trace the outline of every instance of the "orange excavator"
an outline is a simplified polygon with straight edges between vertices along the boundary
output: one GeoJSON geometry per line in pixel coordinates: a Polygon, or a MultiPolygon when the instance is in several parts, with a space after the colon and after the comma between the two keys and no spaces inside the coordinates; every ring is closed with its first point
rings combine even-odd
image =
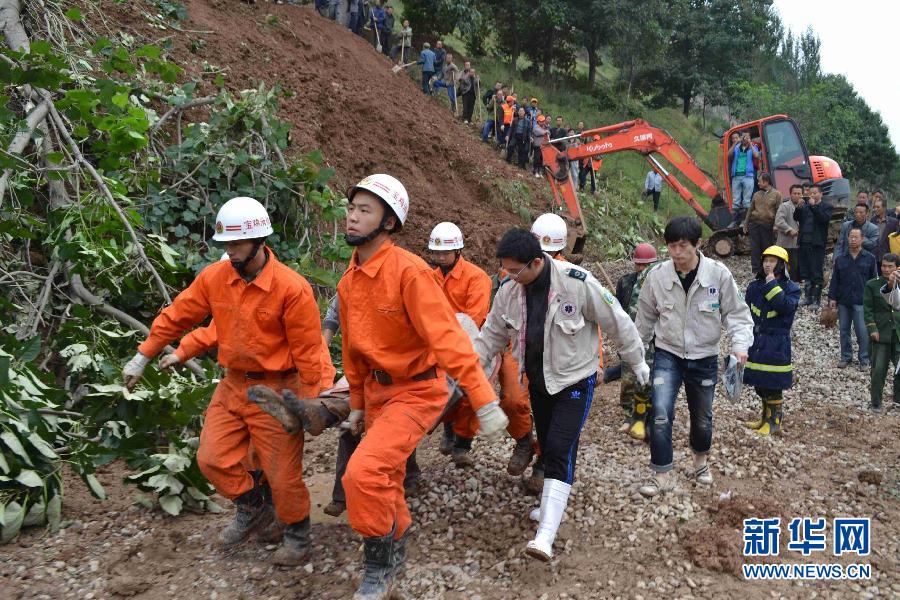
{"type": "MultiPolygon", "coordinates": [[[[850,196],[849,182],[842,175],[839,165],[831,158],[809,155],[796,123],[787,115],[775,115],[732,127],[721,135],[719,151],[719,179],[725,183],[720,184],[697,164],[687,151],[666,131],[640,119],[633,120],[585,131],[578,135],[554,139],[545,138],[541,146],[542,159],[556,206],[570,222],[569,254],[582,254],[588,228],[569,169],[570,162],[592,161],[594,170],[598,169],[606,155],[624,151],[639,152],[669,186],[687,203],[713,232],[706,246],[721,259],[745,251],[747,245],[739,220],[743,216],[734,214],[730,176],[730,161],[733,145],[732,135],[748,133],[761,152],[756,172],[767,171],[772,175],[774,185],[787,199],[790,186],[797,183],[817,183],[825,197],[835,206],[845,205],[850,196]],[[710,211],[705,209],[675,175],[676,170],[689,179],[703,194],[712,199],[710,211]],[[668,170],[658,159],[657,155],[664,157],[671,166],[668,170]],[[579,139],[580,145],[570,145],[568,141],[579,139]]],[[[844,211],[835,210],[832,217],[836,220],[843,219],[844,211]]]]}

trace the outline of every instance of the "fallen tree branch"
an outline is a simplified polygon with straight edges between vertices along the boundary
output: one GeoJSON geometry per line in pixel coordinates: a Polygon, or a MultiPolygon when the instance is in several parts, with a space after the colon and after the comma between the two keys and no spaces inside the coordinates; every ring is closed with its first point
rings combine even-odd
{"type": "MultiPolygon", "coordinates": [[[[17,132],[7,149],[7,153],[11,155],[17,155],[22,153],[30,141],[36,129],[40,123],[44,121],[48,113],[50,106],[48,102],[44,101],[37,105],[26,117],[26,129],[17,132]]],[[[11,169],[5,168],[0,179],[0,208],[2,205],[11,171],[11,169]]]]}
{"type": "Polygon", "coordinates": [[[206,97],[190,101],[182,105],[172,107],[150,128],[149,135],[153,136],[170,117],[177,113],[188,109],[211,104],[216,101],[216,97],[206,97]]]}
{"type": "Polygon", "coordinates": [[[38,299],[37,309],[33,315],[30,329],[29,338],[35,335],[41,322],[43,323],[42,314],[46,306],[50,299],[54,279],[59,269],[60,265],[59,261],[54,261],[52,264],[38,299]]]}
{"type": "Polygon", "coordinates": [[[150,272],[167,303],[171,304],[172,300],[164,283],[159,274],[153,266],[146,254],[135,231],[123,210],[116,201],[103,179],[90,162],[86,160],[68,130],[61,116],[54,105],[49,93],[42,89],[37,91],[50,106],[50,115],[56,125],[57,132],[63,139],[78,163],[82,164],[94,180],[107,200],[116,212],[127,230],[144,265],[150,272]]]}
{"type": "MultiPolygon", "coordinates": [[[[142,322],[130,315],[106,303],[101,299],[86,289],[80,275],[72,273],[69,278],[70,288],[78,299],[99,312],[115,319],[121,323],[143,333],[146,337],[151,332],[142,322]]],[[[184,362],[186,366],[201,379],[206,380],[206,374],[203,369],[194,359],[184,362]]],[[[170,353],[176,350],[171,346],[166,346],[163,352],[170,353]]]]}
{"type": "MultiPolygon", "coordinates": [[[[273,148],[275,152],[278,157],[283,169],[287,171],[288,167],[285,159],[281,151],[276,142],[273,142],[273,148]]],[[[264,113],[260,115],[262,124],[266,131],[271,131],[268,121],[264,113]]]]}

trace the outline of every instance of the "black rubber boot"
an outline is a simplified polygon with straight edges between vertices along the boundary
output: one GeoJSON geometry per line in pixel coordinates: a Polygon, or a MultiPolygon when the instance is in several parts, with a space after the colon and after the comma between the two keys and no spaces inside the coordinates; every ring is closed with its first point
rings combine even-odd
{"type": "Polygon", "coordinates": [[[800,305],[803,306],[809,306],[812,302],[812,285],[808,281],[804,283],[803,292],[803,299],[800,305]]]}
{"type": "Polygon", "coordinates": [[[814,285],[811,290],[812,296],[811,306],[816,309],[820,309],[822,286],[820,285],[814,285]]]}
{"type": "Polygon", "coordinates": [[[474,466],[474,459],[471,453],[472,443],[473,440],[468,438],[463,438],[457,435],[452,450],[451,458],[456,467],[463,468],[468,468],[474,466]]]}
{"type": "Polygon", "coordinates": [[[508,474],[515,476],[521,475],[530,464],[534,455],[533,433],[529,431],[528,434],[517,440],[512,454],[508,463],[507,470],[508,474]]]}
{"type": "Polygon", "coordinates": [[[353,600],[385,600],[390,597],[395,568],[393,532],[385,536],[364,538],[364,571],[361,584],[353,596],[353,600]]]}
{"type": "Polygon", "coordinates": [[[409,526],[401,537],[395,540],[394,539],[393,554],[393,577],[396,577],[405,567],[406,562],[409,537],[411,528],[409,526]]]}
{"type": "Polygon", "coordinates": [[[309,556],[310,550],[310,520],[308,516],[302,521],[285,526],[284,530],[282,546],[273,554],[272,562],[277,565],[288,566],[297,566],[303,564],[309,556]]]}
{"type": "Polygon", "coordinates": [[[333,414],[319,400],[300,400],[290,389],[282,389],[283,404],[299,419],[302,424],[303,429],[311,435],[318,436],[327,428],[337,425],[340,420],[338,416],[333,414]]]}
{"type": "Polygon", "coordinates": [[[443,455],[451,455],[455,440],[455,435],[453,431],[453,426],[452,421],[444,424],[443,432],[439,448],[440,453],[443,455]]]}
{"type": "Polygon", "coordinates": [[[273,512],[270,506],[264,502],[259,488],[255,486],[254,488],[235,499],[236,512],[233,522],[220,533],[219,540],[225,548],[230,548],[246,541],[251,534],[268,527],[274,518],[273,512]]]}
{"type": "Polygon", "coordinates": [[[544,466],[542,458],[539,456],[532,467],[532,472],[530,477],[527,481],[526,487],[529,492],[534,495],[540,495],[542,492],[544,484],[544,466]]]}

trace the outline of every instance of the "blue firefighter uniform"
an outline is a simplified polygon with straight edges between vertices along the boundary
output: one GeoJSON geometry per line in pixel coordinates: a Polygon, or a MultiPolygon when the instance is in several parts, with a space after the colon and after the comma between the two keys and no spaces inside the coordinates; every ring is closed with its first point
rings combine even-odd
{"type": "Polygon", "coordinates": [[[750,283],[745,294],[745,300],[750,308],[754,324],[754,341],[748,352],[748,360],[745,366],[743,380],[746,385],[754,386],[763,403],[762,418],[758,421],[747,422],[747,426],[752,428],[762,435],[777,433],[780,429],[782,417],[782,390],[791,388],[793,379],[790,336],[792,325],[801,294],[800,287],[786,276],[767,282],[762,272],[758,278],[750,283]]]}

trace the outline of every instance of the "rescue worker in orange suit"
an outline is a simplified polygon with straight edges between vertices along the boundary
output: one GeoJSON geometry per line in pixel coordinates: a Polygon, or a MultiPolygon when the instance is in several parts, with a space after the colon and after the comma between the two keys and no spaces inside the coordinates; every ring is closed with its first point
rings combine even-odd
{"type": "Polygon", "coordinates": [[[350,428],[357,433],[365,429],[365,436],[349,461],[343,481],[347,502],[348,522],[364,538],[364,574],[354,600],[371,600],[389,598],[394,577],[404,565],[411,517],[403,493],[404,470],[407,458],[439,416],[449,397],[445,371],[463,387],[479,419],[482,435],[492,435],[507,427],[508,421],[471,345],[428,265],[419,257],[393,244],[390,236],[404,226],[410,201],[403,185],[391,175],[375,174],[364,179],[348,191],[346,242],[355,248],[349,266],[338,285],[344,371],[350,385],[350,428]]]}
{"type": "MultiPolygon", "coordinates": [[[[309,283],[302,276],[279,262],[264,241],[273,231],[268,213],[258,201],[243,196],[227,201],[218,212],[214,240],[224,242],[230,262],[219,261],[205,268],[182,294],[153,321],[149,336],[138,348],[137,355],[122,368],[126,387],[133,390],[149,361],[168,344],[211,315],[215,321],[219,347],[218,360],[227,372],[216,388],[206,412],[197,458],[200,469],[220,494],[234,501],[237,510],[233,521],[219,536],[224,547],[233,547],[272,523],[274,516],[243,462],[252,443],[272,491],[276,515],[286,524],[282,545],[272,559],[277,564],[300,565],[309,553],[309,494],[302,479],[303,436],[288,434],[277,421],[247,399],[247,389],[254,384],[264,384],[277,390],[290,389],[302,397],[316,396],[320,388],[322,337],[318,328],[319,311],[309,283]]],[[[182,363],[188,349],[179,348],[173,355],[182,363]]]]}
{"type": "MultiPolygon", "coordinates": [[[[483,324],[490,307],[492,288],[491,278],[480,268],[466,260],[462,255],[464,244],[463,234],[456,224],[449,222],[442,222],[435,226],[430,234],[428,246],[432,260],[436,265],[435,274],[454,312],[467,314],[480,329],[483,324]]],[[[507,467],[507,472],[512,475],[521,475],[530,463],[534,453],[530,404],[524,386],[519,382],[517,365],[508,352],[503,355],[499,376],[501,388],[501,408],[509,418],[508,433],[517,441],[507,467]]],[[[454,464],[461,468],[475,465],[471,454],[472,442],[478,428],[478,421],[468,403],[464,398],[458,409],[445,423],[440,448],[442,454],[451,455],[454,464]]]]}

